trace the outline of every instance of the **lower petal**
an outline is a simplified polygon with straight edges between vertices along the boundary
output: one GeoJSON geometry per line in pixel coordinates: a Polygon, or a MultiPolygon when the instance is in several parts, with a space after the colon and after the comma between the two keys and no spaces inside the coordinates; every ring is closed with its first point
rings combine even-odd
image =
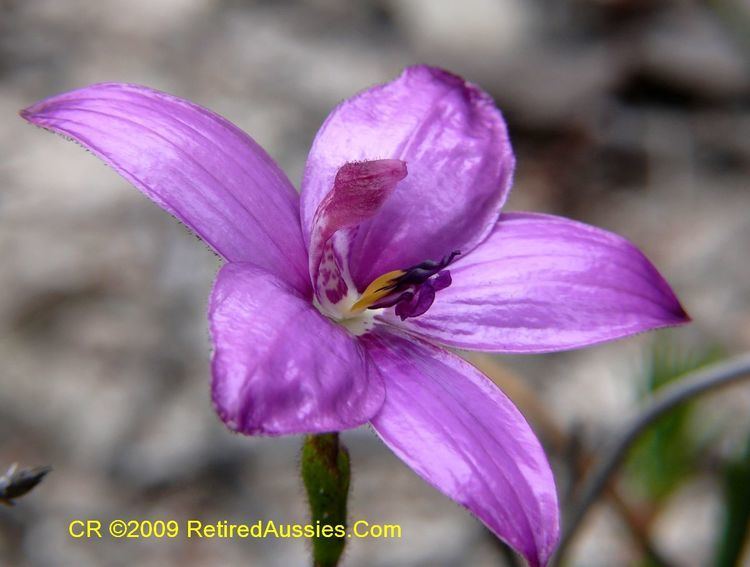
{"type": "Polygon", "coordinates": [[[212,361],[213,384],[212,395],[216,410],[230,429],[247,434],[279,435],[343,430],[366,423],[381,408],[385,389],[377,372],[368,371],[368,358],[362,346],[344,329],[325,318],[305,299],[287,284],[265,271],[250,264],[229,263],[219,273],[210,299],[209,314],[211,334],[215,348],[212,361]]]}
{"type": "Polygon", "coordinates": [[[393,316],[390,322],[414,333],[453,347],[494,352],[523,353],[553,351],[575,348],[620,338],[648,330],[686,323],[689,319],[669,285],[642,252],[625,239],[612,233],[561,217],[529,213],[502,214],[492,234],[468,255],[459,258],[451,267],[452,285],[438,294],[430,310],[420,317],[402,322],[393,316]]]}
{"type": "Polygon", "coordinates": [[[370,355],[383,376],[386,386],[386,399],[380,411],[372,420],[372,425],[388,446],[425,480],[472,512],[497,535],[526,558],[531,565],[545,565],[558,541],[559,526],[557,496],[552,473],[542,448],[526,421],[510,400],[486,377],[465,361],[443,350],[413,338],[401,337],[382,329],[361,337],[370,355]]]}

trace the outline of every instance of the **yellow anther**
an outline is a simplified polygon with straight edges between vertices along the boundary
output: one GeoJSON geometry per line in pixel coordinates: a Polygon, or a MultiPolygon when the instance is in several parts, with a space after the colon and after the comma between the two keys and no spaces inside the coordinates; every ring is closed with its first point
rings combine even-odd
{"type": "Polygon", "coordinates": [[[370,283],[356,303],[351,307],[350,311],[356,313],[366,309],[387,295],[392,291],[391,287],[399,277],[403,276],[406,272],[402,270],[396,270],[383,274],[370,283]]]}

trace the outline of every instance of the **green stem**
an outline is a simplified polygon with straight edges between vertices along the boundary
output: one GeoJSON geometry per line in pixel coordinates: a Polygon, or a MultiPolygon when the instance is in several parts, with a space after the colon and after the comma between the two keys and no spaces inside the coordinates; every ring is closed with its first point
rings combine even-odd
{"type": "Polygon", "coordinates": [[[347,518],[347,500],[350,482],[350,463],[348,451],[339,441],[338,432],[306,436],[302,447],[301,472],[308,498],[311,514],[311,523],[315,528],[315,535],[312,539],[314,567],[336,567],[344,549],[346,541],[345,529],[347,518]]]}

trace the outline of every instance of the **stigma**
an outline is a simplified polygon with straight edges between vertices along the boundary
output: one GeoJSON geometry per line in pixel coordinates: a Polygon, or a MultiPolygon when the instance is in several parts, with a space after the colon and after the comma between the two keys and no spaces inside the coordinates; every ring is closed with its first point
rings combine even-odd
{"type": "Polygon", "coordinates": [[[455,251],[438,261],[428,260],[407,269],[388,272],[380,276],[370,283],[361,295],[350,308],[351,315],[356,316],[368,310],[381,310],[393,307],[395,314],[403,320],[424,314],[430,307],[434,301],[437,292],[450,286],[452,282],[450,271],[445,269],[461,252],[455,251]]]}

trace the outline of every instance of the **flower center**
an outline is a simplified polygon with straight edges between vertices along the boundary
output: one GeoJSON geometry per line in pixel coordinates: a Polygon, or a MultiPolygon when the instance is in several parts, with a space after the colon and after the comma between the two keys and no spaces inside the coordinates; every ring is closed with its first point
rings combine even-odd
{"type": "Polygon", "coordinates": [[[395,307],[395,314],[403,320],[424,314],[434,302],[436,292],[449,286],[452,282],[450,271],[444,270],[460,252],[456,250],[439,261],[426,261],[405,270],[396,270],[382,275],[371,282],[359,298],[348,311],[353,315],[359,314],[367,310],[377,310],[395,307]]]}
{"type": "Polygon", "coordinates": [[[375,318],[389,308],[394,308],[395,314],[403,320],[424,314],[433,303],[437,292],[450,286],[452,282],[450,271],[445,269],[461,252],[455,251],[438,261],[428,260],[407,269],[388,272],[378,277],[369,284],[362,294],[353,293],[354,285],[347,286],[347,293],[335,304],[320,302],[316,296],[312,301],[319,311],[357,336],[361,335],[372,329],[375,324],[375,318]]]}

